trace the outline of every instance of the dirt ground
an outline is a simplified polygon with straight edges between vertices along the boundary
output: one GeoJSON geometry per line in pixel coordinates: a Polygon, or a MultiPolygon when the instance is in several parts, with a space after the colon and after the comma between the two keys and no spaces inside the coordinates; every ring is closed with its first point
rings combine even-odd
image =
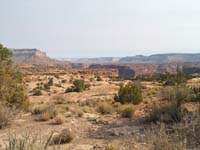
{"type": "MultiPolygon", "coordinates": [[[[60,149],[67,150],[81,150],[104,149],[107,145],[112,145],[117,149],[133,149],[140,150],[151,149],[151,146],[144,143],[140,143],[135,140],[136,137],[143,134],[144,127],[141,123],[141,121],[145,115],[159,99],[159,91],[162,87],[159,83],[147,82],[141,82],[144,87],[143,92],[143,102],[138,105],[134,105],[135,113],[133,118],[122,118],[115,110],[110,114],[102,115],[96,111],[96,106],[89,106],[83,102],[91,103],[93,102],[97,105],[102,102],[111,102],[114,106],[114,96],[117,92],[122,81],[113,81],[109,80],[108,76],[101,76],[102,81],[96,81],[96,76],[92,74],[80,74],[66,71],[66,72],[51,75],[51,73],[47,74],[30,74],[25,76],[24,81],[26,81],[28,97],[31,103],[31,110],[38,106],[49,105],[54,105],[65,118],[63,124],[59,125],[53,125],[53,119],[46,121],[36,121],[37,116],[32,114],[31,111],[24,113],[19,113],[8,127],[0,130],[0,149],[4,149],[10,133],[11,134],[20,135],[33,133],[45,138],[53,132],[57,133],[67,128],[74,132],[75,138],[71,143],[61,145],[60,149]],[[70,80],[75,79],[83,79],[92,86],[87,91],[79,92],[65,93],[64,90],[73,84],[70,80]],[[38,96],[32,96],[32,90],[39,84],[48,82],[48,78],[53,78],[53,84],[49,90],[42,90],[42,95],[38,96]],[[65,101],[61,103],[56,102],[57,97],[62,97],[65,101]],[[76,111],[83,111],[82,115],[78,116],[76,111]],[[84,106],[85,107],[91,109],[88,111],[83,112],[84,106]]],[[[194,79],[188,82],[190,84],[200,82],[200,79],[194,79]]],[[[126,83],[129,81],[124,81],[122,82],[126,83]]]]}

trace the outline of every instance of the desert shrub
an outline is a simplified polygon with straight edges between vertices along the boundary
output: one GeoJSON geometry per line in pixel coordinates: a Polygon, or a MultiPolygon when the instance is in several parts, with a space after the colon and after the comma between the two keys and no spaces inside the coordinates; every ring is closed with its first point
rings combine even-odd
{"type": "Polygon", "coordinates": [[[62,85],[58,83],[54,85],[57,87],[62,87],[62,85]]]}
{"type": "Polygon", "coordinates": [[[64,79],[60,81],[63,83],[66,83],[68,81],[64,79]]]}
{"type": "Polygon", "coordinates": [[[34,115],[38,115],[44,113],[46,109],[44,108],[46,107],[38,106],[40,107],[35,107],[33,108],[31,113],[34,115]]]}
{"type": "Polygon", "coordinates": [[[59,114],[60,115],[57,115],[54,119],[53,124],[58,125],[63,124],[65,120],[65,117],[64,116],[59,114]]]}
{"type": "Polygon", "coordinates": [[[42,95],[41,88],[39,87],[35,87],[32,91],[32,95],[34,96],[38,96],[42,95]]]}
{"type": "Polygon", "coordinates": [[[55,99],[55,104],[65,104],[66,103],[66,99],[62,96],[57,96],[53,99],[55,99]]]}
{"type": "Polygon", "coordinates": [[[52,86],[53,84],[53,78],[48,78],[48,83],[47,81],[48,86],[52,86]]]}
{"type": "Polygon", "coordinates": [[[134,114],[134,109],[132,105],[126,105],[122,106],[122,107],[120,111],[122,117],[127,118],[132,118],[134,114]]]}
{"type": "Polygon", "coordinates": [[[0,105],[0,129],[2,129],[2,128],[7,126],[8,124],[9,126],[9,122],[10,123],[13,116],[13,114],[11,110],[9,110],[11,109],[6,106],[0,105]]]}
{"type": "Polygon", "coordinates": [[[16,109],[20,109],[27,110],[29,105],[25,91],[25,86],[22,79],[22,75],[18,70],[17,68],[13,63],[11,59],[11,53],[8,49],[4,47],[0,44],[0,102],[12,108],[16,109]]]}
{"type": "Polygon", "coordinates": [[[185,86],[176,86],[174,87],[167,87],[163,89],[161,93],[162,99],[166,100],[172,103],[174,103],[178,106],[176,107],[180,107],[182,103],[186,102],[184,101],[189,101],[191,97],[190,96],[190,89],[185,86]]]}
{"type": "Polygon", "coordinates": [[[100,103],[97,107],[97,112],[98,112],[102,114],[111,114],[113,110],[112,105],[108,103],[103,102],[105,103],[100,103]]]}
{"type": "Polygon", "coordinates": [[[84,113],[89,113],[93,111],[94,110],[90,107],[88,106],[84,106],[83,105],[82,110],[84,113]]]}
{"type": "Polygon", "coordinates": [[[162,106],[154,106],[152,110],[148,116],[147,115],[147,120],[148,122],[152,122],[157,123],[157,122],[172,123],[176,123],[181,121],[183,117],[184,114],[182,110],[180,109],[182,108],[176,107],[178,106],[174,103],[169,103],[171,104],[166,104],[162,106]]]}
{"type": "Polygon", "coordinates": [[[97,105],[97,100],[93,99],[87,99],[89,100],[82,101],[78,104],[81,106],[85,106],[94,107],[97,105]]]}
{"type": "Polygon", "coordinates": [[[89,84],[85,84],[84,80],[77,80],[73,81],[73,86],[66,89],[65,93],[66,91],[66,93],[71,92],[81,92],[89,88],[91,86],[89,84]]]}
{"type": "Polygon", "coordinates": [[[55,107],[56,106],[50,105],[48,106],[41,106],[33,108],[32,113],[34,115],[38,115],[38,118],[37,116],[36,121],[49,121],[47,120],[52,119],[57,116],[57,111],[55,107]]]}
{"type": "Polygon", "coordinates": [[[165,88],[162,92],[162,98],[167,101],[166,103],[160,106],[154,106],[152,110],[149,115],[148,114],[147,120],[151,122],[163,122],[167,123],[172,122],[180,122],[185,114],[182,109],[181,107],[184,102],[190,99],[190,95],[189,90],[187,87],[183,86],[177,86],[175,87],[169,87],[165,88]]]}
{"type": "Polygon", "coordinates": [[[151,127],[150,129],[146,130],[145,129],[144,135],[141,139],[141,141],[149,144],[150,146],[151,144],[151,149],[158,150],[180,150],[185,149],[185,148],[182,141],[180,141],[179,136],[174,130],[173,134],[170,134],[167,127],[161,124],[162,125],[156,125],[151,127]]]}
{"type": "Polygon", "coordinates": [[[106,145],[104,149],[105,150],[116,150],[116,148],[112,145],[106,145]]]}
{"type": "Polygon", "coordinates": [[[78,110],[77,113],[77,114],[78,117],[82,117],[83,115],[83,111],[82,110],[78,110]]]}
{"type": "Polygon", "coordinates": [[[178,74],[171,74],[167,73],[166,75],[166,79],[164,85],[165,86],[171,86],[176,85],[185,84],[187,80],[187,76],[183,73],[181,72],[176,73],[178,74]]]}
{"type": "Polygon", "coordinates": [[[120,85],[120,88],[117,95],[115,95],[115,101],[118,102],[122,103],[123,104],[127,103],[138,104],[141,102],[142,102],[142,95],[141,86],[138,84],[136,84],[131,82],[126,85],[120,85]]]}
{"type": "Polygon", "coordinates": [[[99,76],[97,76],[96,79],[96,81],[103,81],[101,77],[99,76]]]}
{"type": "Polygon", "coordinates": [[[51,119],[50,114],[47,112],[45,112],[41,114],[36,118],[36,121],[47,121],[51,119]]]}
{"type": "Polygon", "coordinates": [[[57,74],[53,76],[57,79],[61,78],[59,76],[59,75],[58,76],[57,74]]]}
{"type": "Polygon", "coordinates": [[[50,144],[52,145],[63,144],[70,143],[74,138],[75,137],[74,134],[71,130],[67,129],[63,129],[58,135],[53,137],[50,144]]]}
{"type": "Polygon", "coordinates": [[[49,91],[50,89],[50,87],[47,82],[46,84],[45,82],[44,86],[44,90],[49,91]]]}
{"type": "Polygon", "coordinates": [[[160,150],[161,148],[165,150],[172,149],[172,150],[193,149],[200,149],[200,123],[199,112],[193,112],[192,114],[188,114],[184,119],[182,122],[176,124],[168,125],[163,124],[153,125],[152,128],[148,128],[144,133],[144,136],[141,137],[141,140],[143,140],[143,142],[147,143],[153,146],[152,149],[160,150]]]}
{"type": "Polygon", "coordinates": [[[140,75],[136,77],[136,80],[147,81],[156,81],[160,83],[163,83],[163,85],[168,86],[172,86],[176,85],[185,84],[187,80],[192,78],[192,76],[188,74],[184,74],[183,72],[177,72],[176,74],[172,74],[167,72],[168,73],[156,73],[152,75],[140,75]]]}
{"type": "Polygon", "coordinates": [[[200,87],[193,87],[191,88],[192,92],[192,95],[191,100],[195,102],[200,102],[200,87]]]}

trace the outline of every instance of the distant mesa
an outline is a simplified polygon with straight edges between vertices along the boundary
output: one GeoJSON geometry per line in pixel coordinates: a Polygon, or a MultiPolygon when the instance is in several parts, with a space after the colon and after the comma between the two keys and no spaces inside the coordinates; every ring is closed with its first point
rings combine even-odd
{"type": "Polygon", "coordinates": [[[168,54],[156,54],[148,56],[141,55],[122,57],[107,57],[91,58],[87,58],[71,59],[70,61],[74,62],[89,63],[151,63],[176,63],[193,62],[200,62],[200,53],[195,54],[187,53],[170,53],[168,54]]]}
{"type": "Polygon", "coordinates": [[[10,49],[12,53],[12,57],[13,61],[17,64],[28,64],[45,65],[63,65],[67,64],[67,62],[61,61],[56,60],[48,57],[45,52],[42,51],[38,49],[10,49]]]}
{"type": "Polygon", "coordinates": [[[166,72],[175,73],[178,71],[182,71],[186,73],[200,73],[200,54],[180,54],[182,53],[174,54],[157,54],[149,56],[145,56],[141,55],[126,57],[110,57],[90,58],[68,59],[63,59],[59,60],[53,59],[48,57],[45,52],[37,49],[10,49],[13,54],[12,58],[15,63],[18,64],[44,65],[53,66],[61,66],[80,69],[86,68],[95,69],[102,68],[113,69],[117,70],[120,77],[132,77],[140,75],[144,75],[158,73],[164,73],[166,72]]]}

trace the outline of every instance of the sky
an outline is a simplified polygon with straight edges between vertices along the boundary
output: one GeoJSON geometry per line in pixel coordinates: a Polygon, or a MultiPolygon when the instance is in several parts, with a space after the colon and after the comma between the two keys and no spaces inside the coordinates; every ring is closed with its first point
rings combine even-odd
{"type": "Polygon", "coordinates": [[[0,43],[9,48],[35,48],[43,50],[51,57],[63,58],[91,57],[98,57],[113,56],[117,57],[139,55],[147,55],[159,53],[200,53],[200,0],[0,0],[0,43]]]}

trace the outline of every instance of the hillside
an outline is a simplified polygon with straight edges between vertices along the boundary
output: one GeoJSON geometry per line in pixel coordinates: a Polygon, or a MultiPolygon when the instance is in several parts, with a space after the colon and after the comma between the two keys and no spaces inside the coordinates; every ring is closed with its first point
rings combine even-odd
{"type": "Polygon", "coordinates": [[[134,56],[120,57],[122,58],[116,57],[106,57],[92,58],[88,58],[70,59],[66,59],[74,62],[78,62],[100,63],[175,63],[192,62],[200,62],[200,53],[196,54],[184,53],[173,53],[169,54],[156,54],[148,56],[140,55],[134,56]]]}

